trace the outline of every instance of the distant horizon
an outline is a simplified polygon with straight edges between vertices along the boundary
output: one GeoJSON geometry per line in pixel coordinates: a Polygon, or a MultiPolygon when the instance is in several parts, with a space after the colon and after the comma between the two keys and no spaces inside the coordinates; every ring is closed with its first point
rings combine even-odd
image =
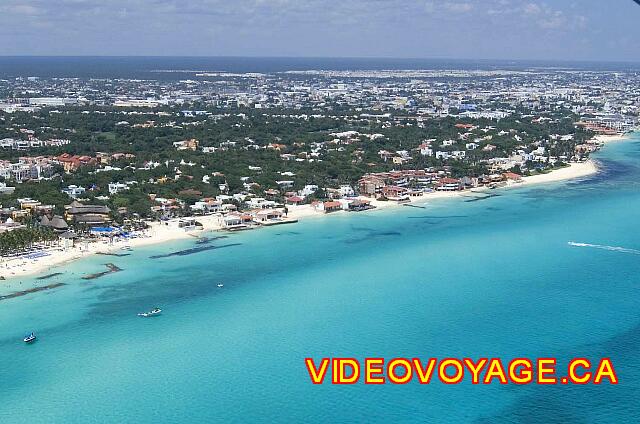
{"type": "Polygon", "coordinates": [[[161,59],[165,58],[180,59],[285,59],[308,60],[394,60],[402,61],[404,60],[411,61],[450,61],[473,62],[536,62],[567,63],[640,64],[640,60],[590,59],[556,59],[534,58],[530,59],[518,58],[507,58],[503,59],[497,58],[447,57],[407,57],[399,56],[395,57],[391,56],[290,56],[268,55],[107,55],[85,54],[36,55],[4,55],[0,54],[0,58],[90,58],[107,59],[111,58],[118,59],[161,59]]]}
{"type": "Polygon", "coordinates": [[[272,56],[92,56],[30,56],[0,56],[0,78],[11,78],[28,76],[46,78],[108,78],[174,80],[199,72],[244,73],[260,73],[265,74],[287,72],[330,71],[338,72],[353,71],[513,71],[542,70],[557,70],[605,72],[640,72],[640,62],[622,61],[541,60],[511,59],[388,58],[358,57],[294,57],[272,56]]]}

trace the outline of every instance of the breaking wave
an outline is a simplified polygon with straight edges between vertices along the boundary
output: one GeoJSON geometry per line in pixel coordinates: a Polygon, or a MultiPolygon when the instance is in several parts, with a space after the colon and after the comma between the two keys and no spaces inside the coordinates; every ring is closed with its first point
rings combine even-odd
{"type": "Polygon", "coordinates": [[[592,248],[610,251],[640,255],[640,250],[628,248],[613,246],[602,245],[585,243],[580,243],[571,241],[567,244],[574,247],[583,247],[592,248]]]}

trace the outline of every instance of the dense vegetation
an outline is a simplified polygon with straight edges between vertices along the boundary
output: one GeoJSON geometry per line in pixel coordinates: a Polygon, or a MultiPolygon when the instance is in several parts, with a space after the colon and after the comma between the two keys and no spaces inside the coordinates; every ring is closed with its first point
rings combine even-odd
{"type": "Polygon", "coordinates": [[[11,231],[0,233],[0,255],[5,256],[19,252],[21,252],[31,247],[36,243],[42,242],[49,243],[57,240],[57,235],[50,229],[39,227],[29,227],[25,228],[19,228],[11,231]]]}
{"type": "MultiPolygon", "coordinates": [[[[502,120],[458,118],[432,118],[419,123],[415,119],[396,117],[390,119],[362,118],[348,109],[330,116],[287,110],[259,110],[242,108],[221,114],[216,108],[205,109],[207,114],[187,118],[176,108],[137,111],[103,107],[79,108],[69,107],[54,111],[47,109],[34,113],[0,114],[0,137],[27,138],[20,128],[34,129],[38,139],[61,138],[72,140],[67,146],[37,148],[37,155],[58,155],[64,153],[95,156],[98,152],[135,154],[134,160],[114,160],[109,164],[117,170],[96,173],[90,166],[47,182],[20,184],[13,195],[1,198],[3,206],[12,206],[18,197],[32,197],[57,207],[57,213],[70,199],[59,190],[72,183],[89,189],[84,197],[96,203],[106,203],[95,198],[108,195],[107,187],[110,182],[135,182],[129,189],[105,201],[115,210],[125,207],[131,212],[147,216],[151,205],[149,194],[170,198],[180,198],[190,204],[200,196],[214,196],[225,192],[234,193],[244,189],[243,182],[255,183],[248,189],[259,194],[270,188],[278,189],[277,180],[293,180],[295,190],[309,183],[331,188],[340,184],[354,184],[364,173],[406,168],[420,168],[449,165],[454,176],[477,175],[487,172],[482,160],[494,157],[507,156],[518,147],[544,141],[549,156],[573,156],[576,145],[591,135],[573,126],[577,117],[565,110],[550,112],[543,123],[538,122],[526,110],[502,120]],[[467,152],[465,160],[439,160],[432,156],[421,156],[416,148],[430,138],[439,151],[465,150],[465,142],[481,140],[481,147],[490,143],[497,148],[490,152],[481,148],[467,152]],[[402,165],[383,160],[377,153],[383,151],[407,151],[413,159],[402,165]],[[353,130],[364,135],[355,141],[331,143],[333,133],[353,130]],[[199,150],[176,151],[172,143],[187,139],[198,139],[199,150]],[[477,127],[464,141],[458,136],[464,131],[455,126],[461,123],[470,123],[477,127]],[[572,140],[549,143],[551,134],[575,134],[572,140]],[[450,139],[456,142],[451,146],[439,147],[441,142],[450,139]],[[213,153],[202,153],[203,146],[218,149],[213,153]],[[381,134],[385,137],[370,139],[363,134],[381,134]],[[310,153],[321,152],[313,158],[310,153]]],[[[24,152],[1,150],[0,159],[17,160],[24,152]]]]}

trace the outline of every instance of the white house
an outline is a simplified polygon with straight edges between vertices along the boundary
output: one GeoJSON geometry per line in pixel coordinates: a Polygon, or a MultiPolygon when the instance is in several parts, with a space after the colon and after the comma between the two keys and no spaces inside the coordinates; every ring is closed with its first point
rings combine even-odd
{"type": "Polygon", "coordinates": [[[85,193],[86,189],[83,187],[75,185],[71,185],[66,188],[62,189],[62,192],[75,199],[79,196],[85,193]]]}
{"type": "Polygon", "coordinates": [[[211,214],[219,212],[222,210],[222,202],[218,201],[199,201],[190,207],[194,212],[198,212],[204,214],[211,214]]]}
{"type": "Polygon", "coordinates": [[[353,188],[351,186],[347,185],[341,185],[339,189],[339,192],[342,197],[351,197],[355,196],[355,192],[353,188]]]}
{"type": "Polygon", "coordinates": [[[316,185],[307,185],[299,192],[300,196],[305,197],[309,196],[313,194],[318,190],[318,186],[316,185]]]}
{"type": "Polygon", "coordinates": [[[260,197],[256,197],[251,199],[246,202],[248,207],[255,209],[263,209],[272,208],[278,205],[277,204],[277,203],[260,197]]]}
{"type": "Polygon", "coordinates": [[[11,194],[15,191],[15,187],[10,187],[8,186],[4,183],[0,183],[0,195],[5,194],[11,194]]]}
{"type": "Polygon", "coordinates": [[[434,151],[433,150],[430,145],[431,144],[424,143],[419,146],[420,154],[423,156],[433,156],[434,151]]]}
{"type": "Polygon", "coordinates": [[[121,183],[109,183],[108,188],[110,194],[113,195],[123,191],[129,190],[129,186],[127,184],[121,183]]]}
{"type": "Polygon", "coordinates": [[[294,181],[288,180],[283,180],[281,181],[276,181],[277,184],[282,188],[289,188],[293,187],[294,183],[294,181]]]}

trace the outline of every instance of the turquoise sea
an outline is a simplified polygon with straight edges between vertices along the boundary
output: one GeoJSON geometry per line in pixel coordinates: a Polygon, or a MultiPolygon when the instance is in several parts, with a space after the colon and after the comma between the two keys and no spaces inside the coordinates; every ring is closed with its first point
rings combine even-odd
{"type": "Polygon", "coordinates": [[[135,251],[128,257],[94,257],[61,268],[63,275],[47,280],[26,279],[0,284],[0,294],[58,281],[68,283],[65,287],[0,302],[0,423],[392,422],[565,423],[615,423],[640,421],[640,175],[640,136],[633,141],[612,144],[596,155],[603,169],[599,174],[582,180],[494,192],[499,196],[477,201],[467,198],[431,201],[422,209],[409,207],[307,220],[298,224],[238,234],[210,242],[211,249],[188,255],[149,258],[197,247],[189,240],[135,251]],[[446,385],[312,386],[303,362],[306,356],[397,357],[558,357],[561,363],[573,357],[611,357],[621,384],[580,386],[446,385]],[[89,282],[79,276],[104,270],[104,262],[114,262],[124,270],[89,282]],[[135,314],[157,305],[165,309],[162,317],[141,320],[135,314]],[[20,340],[28,330],[36,330],[40,339],[29,347],[20,340]]]}

